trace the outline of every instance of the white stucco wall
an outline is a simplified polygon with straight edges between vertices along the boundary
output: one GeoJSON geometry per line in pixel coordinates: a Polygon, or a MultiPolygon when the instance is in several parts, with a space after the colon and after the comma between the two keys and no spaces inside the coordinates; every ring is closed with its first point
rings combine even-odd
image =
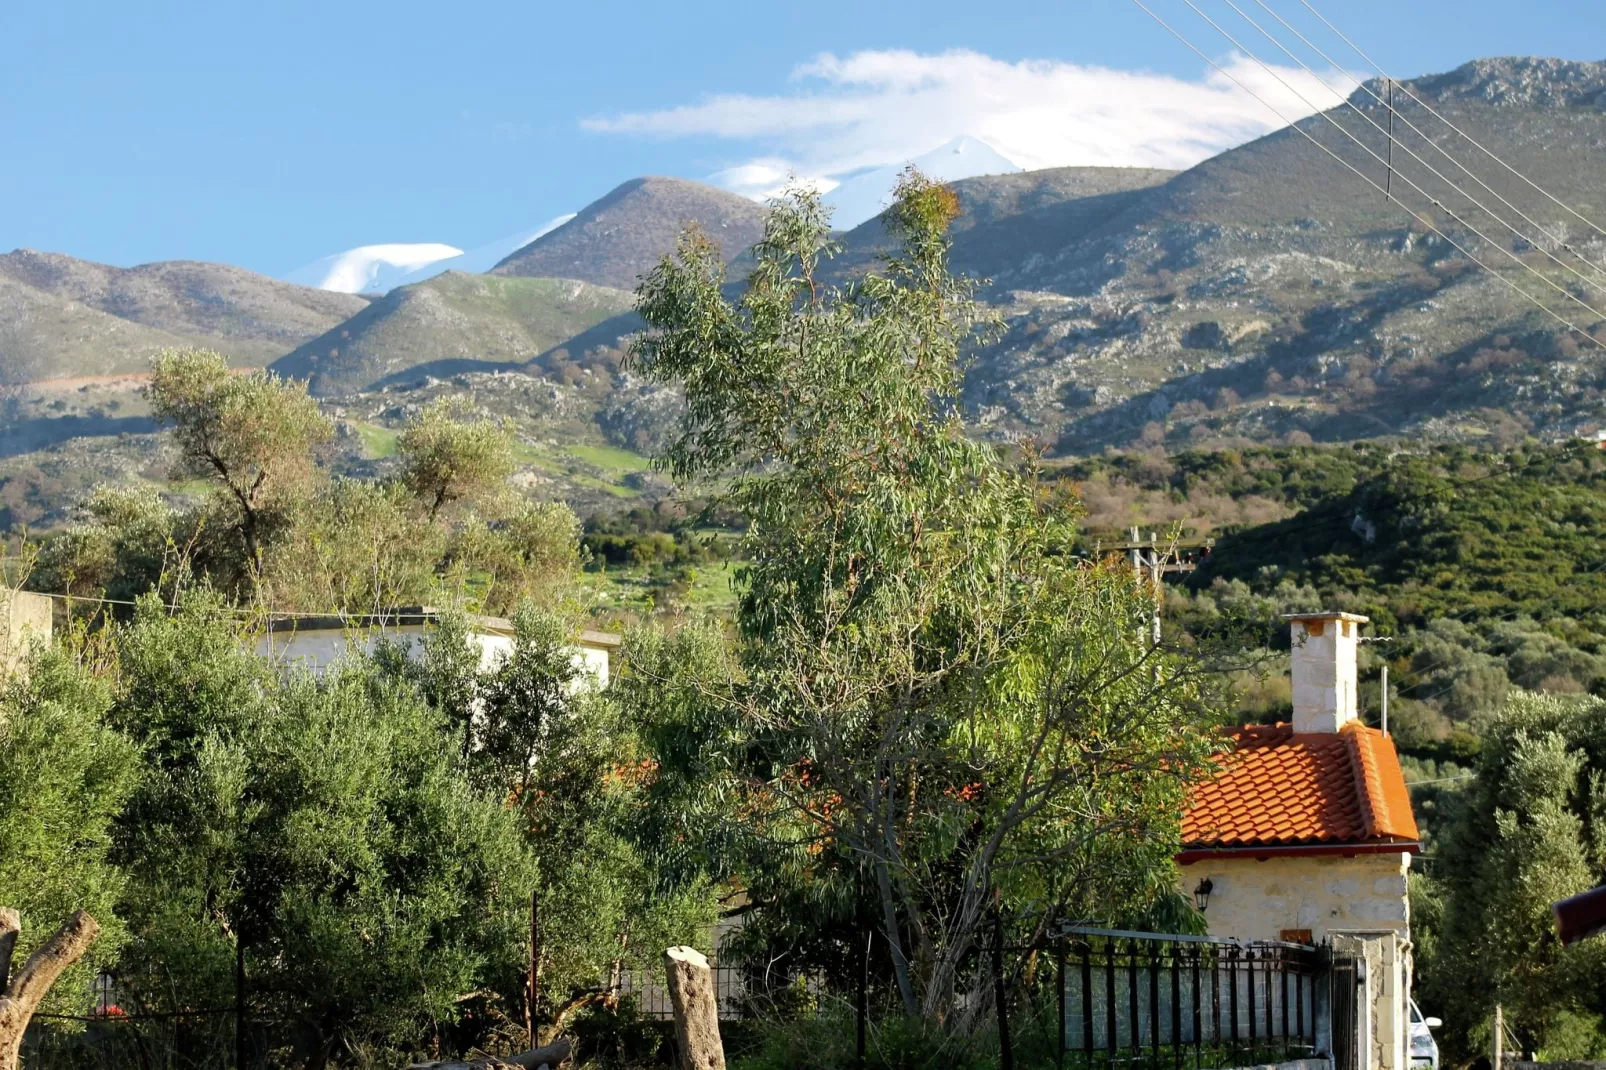
{"type": "MultiPolygon", "coordinates": [[[[382,628],[291,630],[270,632],[257,639],[256,650],[259,655],[273,658],[288,667],[301,667],[316,673],[322,672],[351,651],[370,652],[381,639],[407,645],[411,658],[421,646],[429,625],[408,625],[382,628]]],[[[587,645],[577,645],[572,652],[575,664],[591,678],[592,686],[605,689],[610,679],[610,654],[609,649],[587,645]]],[[[504,634],[479,632],[470,636],[480,650],[481,669],[490,669],[508,655],[513,645],[513,636],[504,634]]]]}
{"type": "Polygon", "coordinates": [[[52,600],[48,596],[0,587],[0,617],[4,618],[0,626],[0,679],[24,667],[23,660],[33,642],[38,641],[49,644],[53,635],[52,600]]]}

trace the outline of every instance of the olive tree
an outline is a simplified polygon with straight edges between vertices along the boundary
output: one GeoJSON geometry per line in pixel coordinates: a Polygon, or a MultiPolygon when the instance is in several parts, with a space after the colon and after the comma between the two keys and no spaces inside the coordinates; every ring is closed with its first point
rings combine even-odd
{"type": "Polygon", "coordinates": [[[156,419],[171,426],[179,452],[178,475],[208,479],[227,503],[249,575],[255,580],[262,575],[267,535],[285,506],[305,491],[315,474],[314,451],[334,434],[332,425],[302,384],[262,370],[236,375],[222,355],[203,349],[168,350],[156,358],[147,392],[156,419]]]}
{"type": "Polygon", "coordinates": [[[397,444],[402,463],[402,480],[423,505],[432,523],[444,508],[456,502],[470,502],[502,490],[515,467],[512,452],[513,435],[510,423],[483,418],[472,418],[465,400],[457,398],[442,398],[426,406],[404,426],[397,444]]]}
{"type": "Polygon", "coordinates": [[[1422,974],[1428,997],[1449,1012],[1443,1016],[1454,1024],[1450,1042],[1470,1057],[1479,1039],[1478,1029],[1499,1002],[1526,1050],[1547,1052],[1556,1058],[1594,1058],[1606,1050],[1606,948],[1598,939],[1564,949],[1555,933],[1550,904],[1606,881],[1606,702],[1597,698],[1516,692],[1485,728],[1476,781],[1467,788],[1434,867],[1431,891],[1440,902],[1426,920],[1422,974]],[[1578,1019],[1595,1023],[1580,1051],[1550,1051],[1578,1019]]]}

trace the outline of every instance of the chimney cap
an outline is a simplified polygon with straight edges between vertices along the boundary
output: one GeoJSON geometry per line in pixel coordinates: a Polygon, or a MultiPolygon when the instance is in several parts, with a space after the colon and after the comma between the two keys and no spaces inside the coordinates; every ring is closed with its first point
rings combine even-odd
{"type": "Polygon", "coordinates": [[[1369,617],[1344,611],[1322,611],[1324,612],[1290,613],[1280,615],[1280,619],[1291,621],[1320,621],[1335,620],[1359,623],[1369,623],[1369,617]]]}

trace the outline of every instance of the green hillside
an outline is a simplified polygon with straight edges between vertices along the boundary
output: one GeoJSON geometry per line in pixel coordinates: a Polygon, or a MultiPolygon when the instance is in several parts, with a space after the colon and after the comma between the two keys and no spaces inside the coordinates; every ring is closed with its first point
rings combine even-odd
{"type": "Polygon", "coordinates": [[[602,321],[632,308],[633,296],[626,292],[570,279],[499,277],[447,272],[426,281],[392,291],[342,325],[305,344],[272,365],[282,375],[309,380],[313,392],[327,396],[371,387],[412,373],[446,375],[469,369],[487,370],[498,365],[522,365],[602,321]]]}
{"type": "Polygon", "coordinates": [[[292,285],[228,265],[175,261],[122,268],[26,249],[0,255],[0,383],[11,384],[145,371],[151,355],[167,346],[192,345],[219,350],[240,366],[262,366],[350,317],[368,304],[366,298],[292,285]]]}
{"type": "MultiPolygon", "coordinates": [[[[1380,668],[1388,663],[1392,694],[1391,725],[1404,749],[1422,759],[1464,758],[1475,748],[1483,724],[1513,687],[1559,692],[1606,691],[1606,454],[1588,442],[1502,451],[1456,445],[1408,450],[1376,444],[1186,452],[1174,457],[1123,455],[1084,461],[1052,470],[1087,495],[1093,512],[1084,552],[1119,534],[1111,528],[1124,521],[1164,533],[1169,525],[1192,533],[1215,530],[1214,545],[1193,573],[1177,574],[1165,601],[1173,636],[1220,640],[1229,648],[1286,651],[1287,636],[1275,615],[1295,610],[1345,609],[1371,617],[1370,634],[1390,641],[1365,648],[1362,701],[1374,720],[1380,705],[1380,668]],[[1244,524],[1243,512],[1274,516],[1244,524]]],[[[1247,692],[1248,711],[1285,712],[1287,697],[1255,687],[1247,692]]]]}

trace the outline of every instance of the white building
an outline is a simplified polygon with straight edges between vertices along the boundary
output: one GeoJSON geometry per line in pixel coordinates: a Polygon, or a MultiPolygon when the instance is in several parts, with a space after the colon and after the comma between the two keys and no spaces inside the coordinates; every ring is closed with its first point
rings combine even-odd
{"type": "MultiPolygon", "coordinates": [[[[283,663],[320,672],[352,650],[371,651],[380,640],[403,644],[411,655],[421,648],[425,635],[440,622],[442,611],[429,605],[393,608],[374,615],[299,617],[288,616],[270,619],[267,630],[257,641],[257,653],[283,663]]],[[[575,662],[599,689],[607,687],[611,679],[612,657],[623,641],[617,634],[586,630],[577,633],[573,650],[575,662]]],[[[513,649],[514,625],[507,617],[470,616],[471,639],[480,649],[482,668],[490,669],[513,649]]]]}

